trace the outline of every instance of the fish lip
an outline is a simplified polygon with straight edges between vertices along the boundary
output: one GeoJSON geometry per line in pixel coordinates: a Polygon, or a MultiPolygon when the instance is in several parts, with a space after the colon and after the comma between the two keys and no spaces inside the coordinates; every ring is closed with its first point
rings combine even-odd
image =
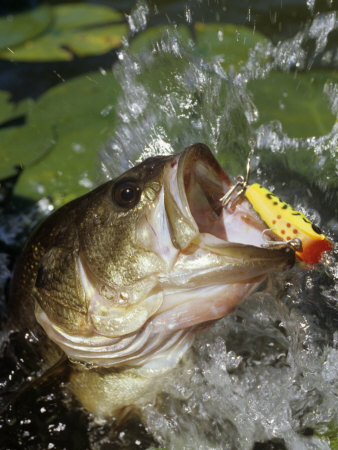
{"type": "Polygon", "coordinates": [[[257,252],[257,257],[271,262],[271,269],[267,269],[266,273],[275,270],[285,270],[291,268],[295,261],[295,252],[287,246],[277,249],[267,249],[265,238],[267,234],[271,240],[278,238],[274,233],[266,233],[267,226],[254,211],[245,196],[239,199],[234,208],[224,208],[220,200],[233,184],[210,150],[205,144],[197,143],[186,148],[179,156],[176,174],[178,189],[175,198],[179,197],[183,214],[197,232],[187,247],[193,242],[200,246],[201,237],[210,236],[216,238],[215,250],[217,254],[217,240],[221,246],[226,245],[229,250],[241,246],[251,252],[257,252]],[[231,219],[237,215],[237,222],[243,225],[243,221],[248,220],[248,227],[256,230],[253,237],[247,241],[235,238],[229,234],[229,228],[225,224],[224,215],[231,219]]]}
{"type": "Polygon", "coordinates": [[[231,181],[226,173],[219,164],[213,155],[211,151],[205,144],[197,143],[185,149],[180,158],[177,171],[179,190],[182,202],[186,203],[186,207],[190,212],[193,219],[197,226],[200,233],[206,232],[210,233],[210,225],[213,221],[213,217],[218,218],[222,211],[221,198],[231,185],[231,181]],[[209,207],[207,217],[203,214],[200,214],[198,210],[198,203],[194,197],[197,190],[201,190],[200,195],[201,193],[206,206],[209,207]]]}
{"type": "MultiPolygon", "coordinates": [[[[159,208],[163,210],[163,202],[167,194],[172,197],[171,207],[176,203],[176,210],[190,227],[188,232],[181,240],[176,242],[178,251],[173,260],[173,265],[159,282],[164,292],[165,299],[157,310],[152,311],[147,320],[138,329],[128,330],[128,334],[115,335],[109,336],[105,331],[100,334],[94,326],[90,326],[85,333],[68,333],[48,319],[47,315],[37,308],[36,315],[38,321],[51,339],[62,348],[73,361],[84,361],[98,367],[107,367],[144,366],[153,358],[154,363],[159,360],[159,365],[166,364],[169,357],[176,354],[175,361],[179,359],[193,333],[200,327],[224,316],[234,309],[238,303],[244,299],[269,271],[286,269],[292,266],[294,261],[294,252],[290,249],[265,249],[228,240],[221,228],[210,235],[217,238],[215,248],[210,250],[207,247],[208,242],[204,241],[204,249],[200,244],[202,235],[210,232],[209,226],[213,217],[216,225],[223,211],[219,200],[227,189],[231,186],[231,182],[206,145],[196,144],[187,148],[180,154],[171,157],[165,162],[164,187],[159,196],[159,208]],[[231,279],[225,280],[226,273],[206,275],[199,285],[194,286],[194,279],[189,289],[189,276],[181,283],[180,267],[187,270],[185,259],[178,265],[180,257],[191,256],[186,252],[191,242],[207,253],[211,252],[217,258],[224,245],[224,251],[234,251],[220,262],[223,264],[229,256],[229,266],[233,263],[240,267],[243,278],[234,279],[233,272],[229,275],[231,279]],[[203,217],[193,204],[199,197],[198,188],[202,191],[201,197],[209,209],[208,220],[204,221],[203,217]],[[257,265],[255,257],[264,259],[264,263],[258,272],[249,268],[257,265]],[[251,251],[253,255],[253,263],[246,265],[251,251]],[[184,291],[188,291],[182,301],[180,296],[184,291]],[[178,276],[175,280],[175,269],[178,276]],[[209,297],[205,296],[210,289],[209,297]],[[142,333],[141,339],[136,338],[142,333]],[[165,351],[162,356],[162,346],[165,351]]],[[[81,273],[88,301],[97,291],[91,286],[90,271],[85,265],[81,273]]]]}
{"type": "MultiPolygon", "coordinates": [[[[183,220],[189,221],[192,232],[187,236],[186,242],[182,239],[178,254],[170,273],[161,274],[159,281],[164,291],[164,302],[151,320],[154,333],[171,332],[220,319],[230,312],[254,290],[269,272],[277,272],[291,268],[295,261],[295,252],[286,246],[275,248],[264,248],[264,231],[267,227],[255,214],[245,197],[241,199],[234,208],[226,209],[221,205],[220,199],[231,186],[229,178],[213,156],[208,147],[202,144],[196,144],[187,148],[170,163],[175,170],[171,174],[171,183],[165,184],[165,195],[171,195],[180,209],[183,220]],[[256,231],[249,239],[240,239],[242,230],[237,234],[238,240],[231,236],[226,223],[228,215],[232,221],[235,216],[235,223],[256,231]],[[243,221],[246,216],[250,217],[254,226],[243,221]]],[[[168,222],[174,222],[169,216],[168,222]]]]}
{"type": "Polygon", "coordinates": [[[164,179],[165,199],[165,207],[170,229],[171,238],[175,247],[180,250],[186,249],[201,233],[206,232],[212,233],[209,227],[216,223],[214,216],[218,217],[223,209],[220,200],[231,184],[230,180],[225,172],[218,163],[207,146],[203,144],[194,144],[175,156],[168,166],[164,179]],[[195,200],[199,196],[203,201],[203,206],[208,213],[205,217],[198,212],[199,201],[195,200]]]}

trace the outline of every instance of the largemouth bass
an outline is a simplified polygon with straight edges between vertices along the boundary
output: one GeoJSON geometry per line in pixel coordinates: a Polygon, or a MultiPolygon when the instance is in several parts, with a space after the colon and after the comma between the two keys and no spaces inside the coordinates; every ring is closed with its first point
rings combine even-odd
{"type": "Polygon", "coordinates": [[[103,417],[115,416],[127,406],[137,407],[146,401],[154,400],[161,375],[175,367],[191,344],[196,333],[233,310],[269,273],[291,268],[294,263],[294,251],[288,247],[272,249],[263,248],[265,225],[252,209],[248,201],[243,197],[234,208],[224,208],[220,200],[231,186],[230,179],[204,144],[195,144],[178,154],[150,158],[115,179],[104,184],[88,194],[69,203],[47,218],[29,240],[17,264],[12,283],[9,316],[10,327],[24,333],[31,333],[39,342],[39,348],[47,370],[66,354],[71,368],[69,387],[78,399],[90,412],[103,417]]]}

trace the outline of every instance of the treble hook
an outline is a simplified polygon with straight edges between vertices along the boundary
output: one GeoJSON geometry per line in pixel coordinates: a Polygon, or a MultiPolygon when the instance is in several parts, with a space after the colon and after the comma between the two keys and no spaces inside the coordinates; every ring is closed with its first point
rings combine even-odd
{"type": "Polygon", "coordinates": [[[225,194],[220,200],[221,203],[224,208],[229,204],[231,206],[236,203],[236,202],[245,192],[247,188],[250,173],[251,157],[254,151],[255,141],[252,137],[249,141],[250,151],[247,159],[246,170],[246,174],[245,178],[241,175],[237,176],[235,180],[236,182],[225,194]],[[232,200],[232,195],[237,189],[238,191],[234,198],[232,200]]]}
{"type": "MultiPolygon", "coordinates": [[[[303,248],[302,241],[298,238],[294,238],[289,240],[283,241],[266,241],[262,246],[262,247],[272,249],[270,248],[275,248],[273,249],[288,247],[295,251],[299,252],[303,252],[303,248]]],[[[267,229],[269,230],[264,230],[263,233],[269,231],[273,231],[273,229],[267,229]]]]}

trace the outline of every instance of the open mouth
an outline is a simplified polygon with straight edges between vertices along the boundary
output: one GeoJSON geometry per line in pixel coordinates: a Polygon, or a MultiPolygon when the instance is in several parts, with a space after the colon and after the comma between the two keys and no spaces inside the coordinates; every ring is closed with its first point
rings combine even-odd
{"type": "Polygon", "coordinates": [[[172,285],[190,287],[239,282],[251,282],[257,277],[261,277],[272,271],[277,271],[289,268],[294,264],[294,252],[286,246],[278,249],[265,248],[266,236],[273,239],[275,234],[267,232],[266,226],[256,214],[245,197],[237,202],[235,207],[224,208],[220,200],[232,185],[228,176],[218,163],[207,146],[203,144],[194,144],[179,155],[178,163],[171,178],[167,203],[176,203],[178,209],[171,206],[167,209],[174,245],[182,251],[173,268],[170,279],[172,285]],[[174,219],[170,217],[172,212],[176,213],[174,219]]]}
{"type": "Polygon", "coordinates": [[[196,143],[180,154],[166,159],[162,178],[163,185],[157,200],[142,212],[136,226],[136,249],[145,249],[144,254],[156,253],[161,261],[161,266],[153,266],[149,262],[147,275],[135,279],[132,285],[123,285],[124,296],[129,298],[127,304],[120,304],[120,298],[106,298],[87,275],[88,268],[79,256],[77,266],[80,278],[88,303],[88,325],[86,329],[67,330],[52,321],[38,304],[35,314],[37,319],[52,341],[59,345],[71,359],[105,367],[126,365],[175,364],[187,347],[197,329],[228,314],[252,291],[268,272],[282,270],[294,264],[294,252],[288,248],[272,249],[262,248],[265,225],[255,214],[245,198],[241,199],[234,208],[224,208],[220,200],[231,185],[229,178],[205,145],[196,143]]]}
{"type": "Polygon", "coordinates": [[[220,200],[231,185],[229,178],[217,162],[208,148],[202,144],[196,144],[179,155],[178,166],[170,178],[168,198],[173,199],[180,210],[180,218],[172,205],[166,208],[175,243],[180,252],[170,273],[160,275],[159,279],[164,292],[164,301],[151,323],[157,332],[165,330],[178,330],[221,318],[235,308],[257,285],[269,272],[283,270],[293,266],[295,253],[289,248],[271,249],[263,248],[265,224],[256,215],[245,198],[241,199],[234,208],[227,209],[223,207],[220,200]],[[190,230],[182,237],[182,227],[176,224],[183,224],[190,230]],[[176,215],[176,221],[169,216],[173,211],[176,215]]]}
{"type": "Polygon", "coordinates": [[[200,233],[209,233],[224,240],[226,239],[226,232],[222,218],[223,209],[220,200],[230,185],[230,181],[210,152],[203,151],[200,156],[198,152],[194,151],[187,154],[184,162],[183,175],[184,188],[191,213],[198,227],[200,233]]]}
{"type": "Polygon", "coordinates": [[[235,208],[224,208],[220,200],[231,186],[231,181],[207,147],[202,144],[197,144],[187,149],[180,159],[177,171],[178,182],[181,186],[180,192],[183,204],[186,203],[186,208],[190,213],[197,227],[200,234],[207,234],[210,242],[211,236],[229,242],[253,245],[259,247],[266,243],[265,238],[272,240],[277,239],[273,232],[263,232],[267,227],[253,211],[245,197],[239,200],[235,208]]]}

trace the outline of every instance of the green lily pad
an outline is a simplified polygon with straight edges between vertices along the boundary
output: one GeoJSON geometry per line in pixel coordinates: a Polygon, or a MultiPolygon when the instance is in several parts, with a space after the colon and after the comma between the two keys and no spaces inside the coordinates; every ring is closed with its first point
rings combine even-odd
{"type": "Polygon", "coordinates": [[[80,76],[51,88],[39,99],[29,115],[29,123],[43,126],[52,124],[59,132],[59,127],[64,126],[70,126],[74,122],[88,119],[95,121],[100,118],[111,117],[114,113],[114,108],[117,97],[120,91],[120,87],[112,73],[102,74],[99,72],[95,72],[80,76]]]}
{"type": "Polygon", "coordinates": [[[55,15],[55,29],[60,30],[69,30],[76,28],[92,26],[115,21],[122,21],[124,18],[123,14],[106,6],[87,4],[66,4],[56,5],[53,10],[55,15]]]}
{"type": "Polygon", "coordinates": [[[50,32],[41,36],[35,40],[28,40],[21,45],[17,47],[10,52],[7,50],[0,52],[0,58],[7,59],[13,61],[32,61],[37,62],[42,61],[73,60],[73,53],[67,49],[62,47],[67,42],[54,32],[50,31],[50,32]]]}
{"type": "Polygon", "coordinates": [[[5,91],[0,91],[0,123],[2,123],[6,121],[11,119],[14,109],[14,104],[9,102],[10,97],[10,93],[9,93],[5,91]]]}
{"type": "MultiPolygon", "coordinates": [[[[196,40],[194,53],[198,56],[208,59],[218,56],[223,58],[223,66],[226,70],[231,64],[237,68],[248,59],[250,49],[253,49],[257,43],[266,44],[270,41],[260,33],[244,26],[237,26],[230,24],[211,24],[195,23],[195,32],[196,40]]],[[[136,53],[144,49],[151,50],[156,49],[165,38],[175,30],[180,43],[187,44],[192,37],[188,28],[182,25],[180,26],[156,26],[148,29],[139,35],[131,42],[130,49],[132,53],[136,53]]]]}
{"type": "Polygon", "coordinates": [[[47,153],[54,144],[54,138],[52,130],[50,127],[40,127],[37,125],[29,125],[25,126],[12,128],[5,128],[0,131],[0,139],[1,143],[0,150],[0,180],[16,174],[19,168],[25,168],[37,162],[43,155],[47,153]]]}
{"type": "Polygon", "coordinates": [[[10,101],[10,93],[5,91],[0,91],[0,124],[2,124],[18,117],[24,115],[31,109],[34,102],[32,99],[26,99],[18,103],[14,103],[10,101]]]}
{"type": "Polygon", "coordinates": [[[127,25],[123,24],[118,25],[113,25],[102,27],[88,31],[70,32],[68,36],[68,43],[66,44],[76,55],[81,57],[96,54],[101,54],[121,46],[122,38],[127,32],[127,25]]]}
{"type": "Polygon", "coordinates": [[[39,99],[28,118],[28,125],[45,129],[52,128],[55,133],[55,145],[49,153],[36,164],[28,168],[21,174],[14,191],[15,195],[37,200],[45,196],[51,196],[55,205],[59,206],[69,200],[83,194],[92,188],[96,179],[98,164],[98,150],[104,145],[114,129],[115,121],[115,108],[120,88],[112,74],[103,75],[95,72],[61,84],[51,89],[39,99]]]}
{"type": "MultiPolygon", "coordinates": [[[[3,179],[15,175],[20,167],[25,167],[33,163],[38,159],[47,151],[51,144],[52,140],[52,135],[51,130],[41,129],[34,125],[30,127],[22,126],[0,129],[0,179],[3,179]]],[[[0,124],[2,124],[19,117],[27,114],[33,108],[34,102],[32,99],[26,99],[18,103],[14,103],[10,101],[10,93],[4,91],[0,91],[0,124]]]]}
{"type": "MultiPolygon", "coordinates": [[[[60,84],[51,89],[35,103],[29,99],[23,101],[16,105],[9,103],[9,94],[3,91],[0,97],[1,115],[5,121],[20,115],[27,113],[27,125],[13,128],[0,130],[0,179],[14,175],[20,167],[26,168],[33,164],[49,151],[56,141],[54,136],[59,136],[73,128],[79,129],[82,123],[91,127],[91,123],[101,120],[104,124],[108,123],[111,130],[113,123],[115,102],[120,89],[112,74],[103,75],[99,72],[72,79],[68,82],[60,84]]],[[[26,180],[26,175],[22,173],[22,178],[26,180]]]]}
{"type": "MultiPolygon", "coordinates": [[[[29,11],[13,15],[8,15],[0,18],[0,50],[13,47],[18,45],[43,33],[49,26],[52,20],[52,10],[48,5],[45,5],[35,8],[29,11]]],[[[12,53],[7,50],[8,56],[12,53]]]]}
{"type": "Polygon", "coordinates": [[[168,26],[159,25],[150,28],[136,36],[132,41],[130,45],[130,53],[138,53],[142,51],[147,51],[155,49],[159,46],[160,42],[166,39],[170,35],[175,34],[181,43],[187,43],[191,36],[190,32],[187,26],[182,25],[178,26],[168,26]]]}
{"type": "Polygon", "coordinates": [[[87,192],[94,187],[94,183],[96,179],[98,166],[98,150],[106,141],[111,133],[110,123],[104,120],[93,123],[91,121],[83,122],[81,126],[66,131],[61,129],[57,142],[52,151],[38,163],[26,169],[20,177],[14,191],[15,195],[36,200],[46,196],[51,196],[56,207],[61,206],[62,204],[87,192]]]}
{"type": "Polygon", "coordinates": [[[60,31],[51,30],[51,32],[35,40],[27,41],[21,46],[15,49],[15,53],[13,54],[2,52],[0,56],[16,61],[43,61],[72,60],[75,56],[82,57],[97,54],[101,54],[113,49],[120,47],[122,38],[127,30],[127,26],[122,24],[103,27],[97,29],[73,31],[60,31]]]}
{"type": "Polygon", "coordinates": [[[196,41],[196,53],[206,59],[210,59],[210,57],[221,56],[223,60],[222,66],[225,70],[231,66],[237,68],[248,59],[250,49],[253,49],[258,43],[267,44],[269,41],[265,36],[258,32],[247,27],[229,24],[211,24],[195,23],[196,41]]]}
{"type": "Polygon", "coordinates": [[[282,125],[283,131],[291,137],[306,137],[326,135],[332,128],[336,119],[331,110],[329,100],[323,91],[324,85],[327,81],[338,82],[338,75],[334,72],[313,72],[297,74],[277,72],[273,72],[265,79],[253,80],[248,83],[248,89],[253,93],[253,100],[259,112],[259,118],[257,125],[278,120],[282,125]]]}
{"type": "Polygon", "coordinates": [[[108,7],[93,5],[68,4],[52,7],[54,19],[52,26],[48,28],[47,32],[33,39],[28,39],[21,45],[10,50],[4,50],[0,52],[0,57],[16,61],[39,61],[70,60],[74,58],[74,55],[80,57],[104,53],[108,51],[119,47],[123,36],[127,33],[127,25],[123,24],[107,25],[103,26],[108,21],[116,20],[121,18],[120,14],[108,7]]]}

